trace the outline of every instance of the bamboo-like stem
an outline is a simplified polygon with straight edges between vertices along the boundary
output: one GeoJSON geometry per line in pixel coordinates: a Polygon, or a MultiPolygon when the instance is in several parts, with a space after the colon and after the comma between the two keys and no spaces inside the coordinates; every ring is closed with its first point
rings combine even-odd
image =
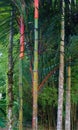
{"type": "Polygon", "coordinates": [[[35,35],[34,44],[34,62],[33,77],[33,113],[32,122],[32,126],[33,130],[37,130],[38,129],[38,125],[37,120],[38,122],[37,116],[38,108],[37,104],[38,94],[38,0],[34,0],[35,12],[35,26],[34,31],[35,35]]]}
{"type": "Polygon", "coordinates": [[[70,96],[71,82],[71,69],[70,62],[71,62],[69,58],[69,63],[67,67],[67,82],[66,95],[66,109],[65,122],[65,130],[71,130],[70,125],[71,127],[70,122],[70,111],[71,105],[70,100],[70,96]]]}
{"type": "Polygon", "coordinates": [[[23,123],[22,125],[23,121],[23,107],[22,109],[23,105],[22,92],[22,83],[23,85],[22,80],[22,59],[20,57],[19,62],[19,106],[20,104],[19,109],[19,130],[23,130],[23,123]]]}
{"type": "Polygon", "coordinates": [[[22,65],[24,54],[24,32],[25,30],[23,17],[21,15],[20,22],[20,49],[19,62],[19,106],[20,104],[19,109],[19,130],[23,130],[23,97],[22,90],[23,92],[22,88],[23,86],[22,75],[22,65]]]}
{"type": "Polygon", "coordinates": [[[13,23],[14,11],[12,11],[11,14],[10,28],[9,44],[8,55],[8,94],[7,92],[8,96],[7,95],[8,99],[8,113],[7,111],[8,115],[7,117],[8,119],[8,130],[13,130],[13,115],[12,111],[13,107],[13,23]]]}
{"type": "Polygon", "coordinates": [[[59,73],[59,81],[58,94],[58,104],[57,117],[57,130],[62,130],[62,118],[63,104],[63,93],[64,89],[63,91],[64,81],[64,38],[65,34],[64,25],[64,0],[62,0],[62,10],[61,23],[61,36],[60,49],[60,60],[59,73]]]}
{"type": "MultiPolygon", "coordinates": [[[[70,130],[71,128],[70,121],[71,123],[70,119],[70,115],[71,103],[70,93],[71,85],[71,57],[69,57],[68,61],[67,72],[66,85],[66,108],[65,112],[66,110],[65,117],[65,130],[70,130]]],[[[68,1],[70,2],[69,6],[70,16],[71,14],[71,0],[68,1]]]]}
{"type": "Polygon", "coordinates": [[[38,29],[37,31],[38,27],[38,19],[35,19],[35,40],[34,53],[34,64],[33,77],[33,123],[32,121],[33,125],[32,123],[33,127],[33,130],[37,130],[37,111],[38,107],[37,109],[37,104],[38,90],[38,29]]]}

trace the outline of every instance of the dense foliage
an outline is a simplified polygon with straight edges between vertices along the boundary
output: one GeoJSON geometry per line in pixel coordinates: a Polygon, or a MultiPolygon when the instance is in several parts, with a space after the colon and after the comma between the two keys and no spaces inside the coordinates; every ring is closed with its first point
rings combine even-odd
{"type": "MultiPolygon", "coordinates": [[[[14,127],[15,129],[18,125],[18,121],[19,103],[19,50],[20,46],[19,45],[20,39],[19,18],[21,15],[24,17],[25,29],[25,46],[23,63],[22,67],[23,73],[22,80],[23,78],[23,125],[26,126],[27,124],[31,124],[32,120],[32,87],[33,77],[32,73],[33,69],[34,37],[34,8],[33,4],[34,3],[29,0],[20,1],[18,0],[1,0],[0,3],[0,94],[2,94],[2,98],[0,100],[0,127],[2,127],[6,126],[6,120],[7,92],[8,80],[7,82],[8,66],[8,47],[9,41],[10,25],[11,13],[12,9],[14,11],[13,24],[13,101],[14,127]],[[24,7],[26,8],[22,8],[22,5],[26,6],[24,7]]],[[[38,48],[39,60],[39,68],[38,72],[39,78],[39,87],[41,84],[41,86],[38,92],[38,105],[39,113],[38,111],[39,123],[41,124],[49,126],[50,125],[56,127],[57,102],[58,86],[58,80],[59,56],[60,52],[59,50],[60,46],[61,20],[61,2],[56,0],[40,0],[39,15],[39,30],[38,28],[39,34],[39,44],[38,48]],[[51,71],[52,71],[55,70],[47,79],[46,78],[51,71]],[[42,83],[45,78],[45,81],[42,85],[42,83]],[[49,114],[52,113],[51,115],[49,114]]],[[[78,97],[78,64],[78,56],[77,52],[78,48],[78,2],[76,2],[76,3],[72,0],[71,5],[71,11],[69,7],[70,3],[66,1],[65,2],[65,75],[64,88],[66,93],[66,68],[68,65],[68,57],[71,56],[71,63],[70,63],[72,71],[71,78],[71,121],[73,122],[74,126],[77,124],[78,119],[77,115],[78,97]],[[74,110],[75,114],[74,116],[73,112],[74,110]]],[[[64,107],[65,105],[65,94],[64,96],[64,107]]]]}

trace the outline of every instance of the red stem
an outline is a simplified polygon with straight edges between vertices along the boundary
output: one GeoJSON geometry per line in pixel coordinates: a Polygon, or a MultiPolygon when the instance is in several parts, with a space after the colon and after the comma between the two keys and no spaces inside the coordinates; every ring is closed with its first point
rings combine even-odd
{"type": "Polygon", "coordinates": [[[24,34],[25,30],[24,21],[22,17],[20,17],[20,58],[23,58],[24,56],[24,34]]]}

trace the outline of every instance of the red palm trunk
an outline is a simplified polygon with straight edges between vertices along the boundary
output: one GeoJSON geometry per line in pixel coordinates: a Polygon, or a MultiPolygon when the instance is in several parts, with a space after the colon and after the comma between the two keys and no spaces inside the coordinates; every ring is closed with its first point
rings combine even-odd
{"type": "Polygon", "coordinates": [[[19,115],[19,130],[22,130],[23,128],[23,123],[22,125],[23,121],[23,100],[22,95],[23,97],[22,90],[22,86],[23,88],[22,84],[23,86],[22,79],[22,60],[24,56],[24,33],[25,29],[24,25],[24,21],[21,15],[20,22],[20,53],[19,58],[20,56],[19,61],[19,104],[20,102],[19,106],[20,104],[19,115]]]}
{"type": "Polygon", "coordinates": [[[22,17],[20,19],[20,36],[21,34],[20,41],[20,58],[23,58],[24,56],[24,32],[25,30],[24,21],[22,17]]]}
{"type": "Polygon", "coordinates": [[[34,0],[35,11],[34,16],[35,20],[37,17],[37,20],[39,16],[38,13],[39,15],[38,11],[39,5],[39,0],[34,0]]]}

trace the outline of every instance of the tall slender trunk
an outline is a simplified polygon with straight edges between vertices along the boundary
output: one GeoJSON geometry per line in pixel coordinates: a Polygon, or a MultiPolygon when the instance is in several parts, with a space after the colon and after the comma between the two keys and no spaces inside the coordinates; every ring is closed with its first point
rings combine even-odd
{"type": "Polygon", "coordinates": [[[70,95],[71,81],[71,71],[70,60],[69,58],[69,62],[67,68],[67,83],[66,96],[66,110],[65,123],[65,130],[71,130],[70,125],[70,108],[71,104],[70,99],[70,95]]]}
{"type": "Polygon", "coordinates": [[[14,14],[12,10],[11,13],[10,26],[10,30],[9,43],[8,56],[8,94],[7,92],[8,96],[8,118],[7,116],[8,120],[8,130],[12,130],[13,128],[12,129],[13,121],[12,109],[13,107],[13,16],[14,14]]]}
{"type": "MultiPolygon", "coordinates": [[[[66,86],[66,107],[65,120],[65,130],[70,130],[71,128],[70,121],[71,123],[70,118],[70,113],[71,103],[70,99],[71,101],[70,96],[71,82],[71,65],[70,67],[71,63],[71,57],[69,57],[69,59],[67,69],[67,78],[66,83],[67,81],[66,86]]],[[[68,1],[70,2],[68,11],[70,12],[68,12],[70,15],[70,19],[71,17],[71,0],[68,1]]],[[[69,19],[69,21],[71,27],[71,22],[69,19]]],[[[68,36],[68,40],[69,38],[70,33],[68,36]]]]}
{"type": "Polygon", "coordinates": [[[22,90],[23,92],[22,86],[23,88],[22,75],[22,63],[24,55],[24,33],[25,29],[23,17],[21,15],[20,20],[20,49],[19,62],[19,106],[20,104],[19,111],[19,130],[23,130],[23,95],[22,90]]]}
{"type": "Polygon", "coordinates": [[[61,36],[60,49],[60,60],[59,73],[59,81],[58,94],[58,105],[57,118],[57,130],[62,130],[62,118],[63,104],[63,93],[64,89],[63,91],[64,81],[64,38],[65,34],[63,33],[65,33],[64,26],[64,0],[62,0],[62,10],[61,23],[61,36]]]}
{"type": "Polygon", "coordinates": [[[23,60],[19,59],[19,130],[23,130],[23,123],[22,125],[23,121],[23,105],[22,92],[22,85],[23,87],[22,82],[22,61],[23,60]]]}
{"type": "MultiPolygon", "coordinates": [[[[23,130],[23,87],[22,74],[22,65],[24,54],[24,42],[25,36],[24,38],[25,34],[25,27],[24,20],[25,22],[24,16],[25,15],[21,14],[20,19],[20,49],[19,62],[19,107],[20,105],[19,110],[19,130],[23,130]]],[[[22,14],[24,12],[25,14],[25,1],[23,0],[21,0],[22,14]]]]}
{"type": "Polygon", "coordinates": [[[34,62],[33,77],[33,113],[32,122],[32,126],[33,130],[37,130],[38,129],[37,126],[38,128],[37,119],[38,121],[37,116],[38,106],[37,106],[38,92],[38,13],[39,1],[38,0],[34,0],[35,12],[34,16],[35,24],[34,33],[35,31],[35,36],[34,43],[35,41],[34,46],[34,62]]]}

